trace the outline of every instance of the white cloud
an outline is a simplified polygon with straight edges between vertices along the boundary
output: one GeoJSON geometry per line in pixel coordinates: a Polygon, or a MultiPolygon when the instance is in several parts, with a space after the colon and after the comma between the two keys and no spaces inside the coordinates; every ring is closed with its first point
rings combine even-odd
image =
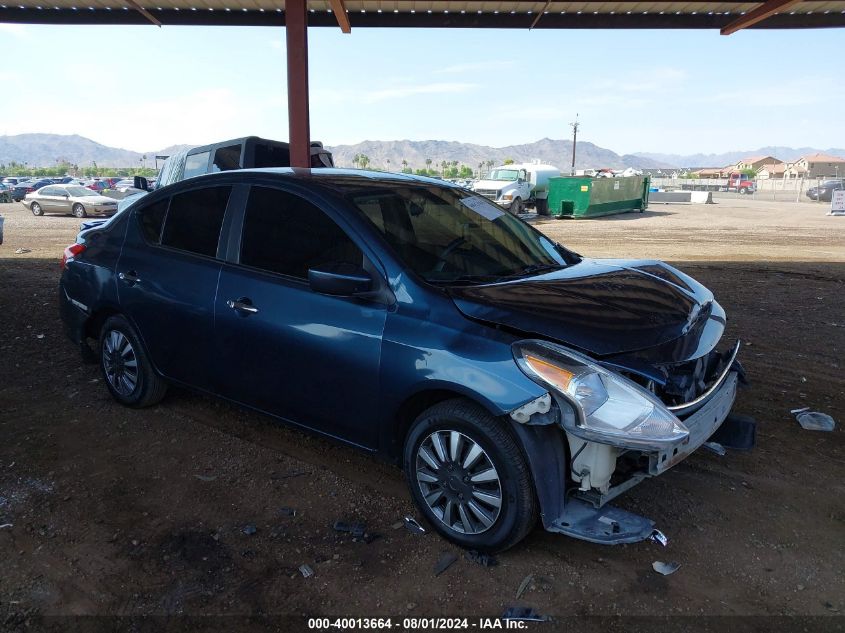
{"type": "Polygon", "coordinates": [[[460,64],[448,66],[440,69],[435,72],[439,74],[450,73],[464,73],[482,71],[486,71],[507,70],[513,68],[516,63],[512,60],[493,60],[484,62],[460,64]]]}
{"type": "Polygon", "coordinates": [[[368,91],[362,94],[362,101],[365,103],[372,103],[392,99],[400,99],[423,94],[452,94],[469,92],[478,88],[479,86],[473,83],[465,83],[445,82],[403,86],[372,91],[368,91]]]}
{"type": "Polygon", "coordinates": [[[73,102],[44,100],[36,103],[28,103],[23,100],[12,113],[13,126],[7,121],[3,131],[7,134],[16,134],[36,131],[63,134],[79,134],[106,145],[140,151],[157,150],[176,143],[203,143],[253,134],[287,138],[287,108],[286,97],[273,94],[258,98],[253,95],[242,95],[225,88],[215,88],[159,99],[118,103],[108,99],[108,91],[104,91],[106,98],[97,102],[88,100],[79,106],[73,102]]]}

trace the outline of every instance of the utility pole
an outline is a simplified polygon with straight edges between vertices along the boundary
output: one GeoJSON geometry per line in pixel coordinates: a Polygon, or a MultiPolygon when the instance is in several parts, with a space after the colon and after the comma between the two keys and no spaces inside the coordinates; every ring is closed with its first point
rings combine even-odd
{"type": "Polygon", "coordinates": [[[571,167],[571,171],[570,175],[575,177],[575,165],[576,153],[577,133],[579,128],[578,115],[576,112],[576,121],[570,124],[573,130],[572,157],[571,167]]]}

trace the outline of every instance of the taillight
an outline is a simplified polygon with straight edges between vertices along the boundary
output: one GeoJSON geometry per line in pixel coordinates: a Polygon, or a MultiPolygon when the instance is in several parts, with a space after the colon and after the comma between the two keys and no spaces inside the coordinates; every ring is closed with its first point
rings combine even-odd
{"type": "Polygon", "coordinates": [[[35,189],[31,187],[27,187],[25,191],[26,193],[30,193],[35,191],[35,189]]]}
{"type": "Polygon", "coordinates": [[[67,267],[68,262],[72,260],[86,250],[86,246],[79,243],[75,243],[65,248],[63,254],[61,262],[61,267],[64,271],[67,267]]]}

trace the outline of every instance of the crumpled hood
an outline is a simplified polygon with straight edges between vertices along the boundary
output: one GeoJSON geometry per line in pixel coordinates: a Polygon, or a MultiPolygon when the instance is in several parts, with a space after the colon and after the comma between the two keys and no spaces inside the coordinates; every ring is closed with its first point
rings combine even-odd
{"type": "Polygon", "coordinates": [[[478,286],[456,286],[447,288],[458,310],[470,318],[519,330],[527,334],[554,340],[597,356],[614,356],[663,345],[684,335],[708,319],[713,302],[712,293],[687,275],[662,262],[641,260],[598,260],[584,259],[579,263],[558,271],[507,282],[478,286]]]}

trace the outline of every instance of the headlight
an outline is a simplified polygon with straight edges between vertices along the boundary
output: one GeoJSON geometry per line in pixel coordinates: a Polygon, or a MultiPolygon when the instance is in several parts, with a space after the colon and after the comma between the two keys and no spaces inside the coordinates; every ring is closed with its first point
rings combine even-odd
{"type": "Polygon", "coordinates": [[[513,199],[513,195],[511,194],[506,194],[502,196],[503,201],[504,200],[511,200],[513,199]]]}
{"type": "Polygon", "coordinates": [[[677,417],[669,411],[657,397],[633,382],[600,366],[587,357],[560,346],[541,341],[520,341],[513,345],[514,358],[521,370],[530,378],[571,404],[577,415],[563,415],[563,426],[568,432],[587,440],[627,448],[662,450],[683,443],[688,439],[689,431],[677,417]]]}

